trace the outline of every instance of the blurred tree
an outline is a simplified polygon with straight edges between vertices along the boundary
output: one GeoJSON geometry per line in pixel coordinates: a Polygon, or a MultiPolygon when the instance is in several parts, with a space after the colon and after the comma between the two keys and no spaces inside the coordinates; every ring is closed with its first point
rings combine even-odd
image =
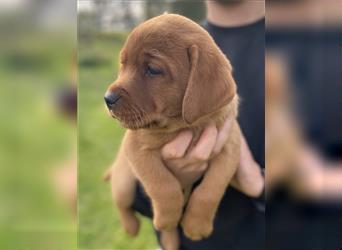
{"type": "Polygon", "coordinates": [[[93,12],[80,12],[82,13],[78,13],[78,19],[77,23],[78,27],[78,36],[84,38],[88,37],[88,36],[97,31],[98,31],[97,20],[96,22],[97,17],[95,13],[93,12]]]}
{"type": "Polygon", "coordinates": [[[95,14],[95,25],[98,29],[100,31],[110,32],[115,31],[126,31],[130,30],[138,24],[142,20],[144,2],[140,1],[114,0],[116,1],[108,0],[90,0],[93,4],[94,8],[92,12],[95,14]]]}
{"type": "Polygon", "coordinates": [[[158,1],[154,0],[146,0],[145,3],[145,18],[148,19],[149,19],[156,16],[161,14],[167,11],[168,12],[170,12],[171,9],[170,6],[171,1],[169,0],[158,1]]]}
{"type": "Polygon", "coordinates": [[[121,0],[122,10],[122,21],[126,29],[132,29],[135,25],[135,19],[132,12],[132,4],[134,4],[134,2],[129,1],[121,0]]]}
{"type": "Polygon", "coordinates": [[[151,0],[145,0],[145,18],[148,19],[161,14],[165,12],[181,14],[197,22],[199,22],[203,20],[205,16],[205,9],[204,2],[200,0],[195,1],[191,0],[165,0],[161,1],[151,0]]]}
{"type": "Polygon", "coordinates": [[[106,12],[108,9],[111,1],[109,0],[95,0],[97,1],[93,1],[94,6],[95,10],[94,12],[95,14],[95,26],[100,29],[104,28],[103,27],[103,20],[105,16],[106,12]]]}
{"type": "Polygon", "coordinates": [[[179,14],[187,17],[197,22],[201,22],[205,17],[205,10],[204,1],[198,0],[200,1],[184,0],[174,0],[171,5],[171,12],[179,14]]]}

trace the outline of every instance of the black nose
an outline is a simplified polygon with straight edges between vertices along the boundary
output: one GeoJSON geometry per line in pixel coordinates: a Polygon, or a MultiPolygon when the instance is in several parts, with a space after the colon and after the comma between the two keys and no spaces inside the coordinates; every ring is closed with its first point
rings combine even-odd
{"type": "Polygon", "coordinates": [[[121,96],[114,92],[108,91],[107,91],[104,97],[105,102],[108,107],[109,108],[113,107],[121,97],[121,96]]]}

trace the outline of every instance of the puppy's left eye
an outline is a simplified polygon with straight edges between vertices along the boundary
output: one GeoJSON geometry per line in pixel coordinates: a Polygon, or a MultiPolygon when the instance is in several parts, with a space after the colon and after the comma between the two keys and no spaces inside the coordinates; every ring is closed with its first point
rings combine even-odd
{"type": "Polygon", "coordinates": [[[152,67],[148,65],[146,69],[146,74],[150,76],[157,76],[162,74],[163,73],[162,70],[152,67]]]}

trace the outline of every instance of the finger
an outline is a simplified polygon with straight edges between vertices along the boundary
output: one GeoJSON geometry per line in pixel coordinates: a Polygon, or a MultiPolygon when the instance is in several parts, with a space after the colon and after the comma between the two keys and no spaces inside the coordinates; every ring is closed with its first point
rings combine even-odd
{"type": "Polygon", "coordinates": [[[207,168],[208,166],[208,162],[202,162],[200,163],[196,163],[190,164],[183,168],[182,171],[185,173],[191,173],[196,176],[198,175],[202,175],[207,168]]]}
{"type": "Polygon", "coordinates": [[[172,172],[182,172],[184,168],[185,168],[191,164],[192,162],[187,158],[189,157],[182,157],[180,158],[164,159],[167,166],[172,172]]]}
{"type": "Polygon", "coordinates": [[[236,188],[246,194],[252,197],[258,197],[262,191],[264,186],[264,179],[260,171],[260,167],[256,161],[255,161],[244,136],[241,133],[241,138],[240,163],[233,179],[234,180],[231,184],[236,188]]]}
{"type": "Polygon", "coordinates": [[[191,131],[189,130],[184,130],[179,133],[172,141],[163,146],[162,151],[161,149],[162,156],[164,160],[179,158],[183,157],[185,153],[191,142],[193,136],[191,131]]]}
{"type": "Polygon", "coordinates": [[[178,178],[181,183],[182,187],[188,187],[192,185],[202,177],[208,166],[207,162],[203,162],[205,163],[195,164],[189,165],[180,172],[176,174],[177,180],[178,178]]]}
{"type": "Polygon", "coordinates": [[[191,158],[187,155],[186,157],[169,159],[165,160],[166,165],[173,173],[177,173],[177,175],[180,175],[185,172],[190,172],[194,170],[192,169],[197,169],[199,164],[201,166],[207,162],[200,161],[196,161],[192,158],[191,158]]]}
{"type": "Polygon", "coordinates": [[[233,117],[231,116],[229,116],[226,120],[223,125],[219,130],[217,137],[216,143],[213,150],[213,154],[217,154],[220,153],[228,138],[229,132],[231,127],[233,123],[233,117]]]}
{"type": "Polygon", "coordinates": [[[201,173],[202,175],[207,169],[209,164],[207,163],[209,162],[205,162],[203,163],[197,168],[197,172],[201,173]]]}
{"type": "Polygon", "coordinates": [[[216,126],[213,124],[211,124],[205,128],[201,135],[199,140],[196,145],[191,151],[188,156],[191,162],[197,162],[206,161],[208,160],[215,145],[216,140],[218,131],[217,130],[216,126]]]}
{"type": "Polygon", "coordinates": [[[246,140],[243,134],[241,132],[240,143],[240,163],[246,163],[248,164],[252,162],[255,162],[252,154],[250,150],[246,140]]]}

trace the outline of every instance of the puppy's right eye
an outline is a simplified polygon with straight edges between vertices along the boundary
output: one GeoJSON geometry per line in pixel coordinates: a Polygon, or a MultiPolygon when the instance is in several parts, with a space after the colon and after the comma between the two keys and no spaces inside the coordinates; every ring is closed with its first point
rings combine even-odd
{"type": "Polygon", "coordinates": [[[163,73],[160,69],[154,68],[148,65],[146,69],[146,74],[150,76],[157,76],[162,74],[163,73]]]}

